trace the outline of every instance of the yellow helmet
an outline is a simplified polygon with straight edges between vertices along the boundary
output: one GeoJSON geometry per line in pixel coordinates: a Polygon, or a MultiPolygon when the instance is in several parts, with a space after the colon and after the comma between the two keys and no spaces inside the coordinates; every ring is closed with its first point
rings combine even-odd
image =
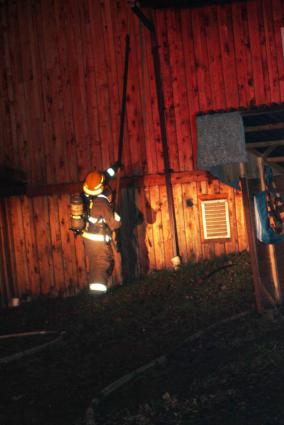
{"type": "Polygon", "coordinates": [[[89,173],[87,176],[83,185],[83,190],[86,194],[94,196],[98,195],[102,193],[104,189],[104,183],[105,179],[103,174],[98,171],[94,171],[89,173]]]}

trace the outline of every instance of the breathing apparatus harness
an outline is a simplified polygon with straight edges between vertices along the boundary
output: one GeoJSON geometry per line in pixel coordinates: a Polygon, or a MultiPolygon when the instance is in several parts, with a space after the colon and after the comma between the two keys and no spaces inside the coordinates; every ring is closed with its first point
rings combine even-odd
{"type": "MultiPolygon", "coordinates": [[[[94,241],[102,241],[107,243],[111,242],[111,232],[105,221],[104,217],[101,216],[97,218],[90,215],[90,211],[92,207],[92,205],[94,198],[89,203],[88,209],[88,213],[86,219],[86,224],[85,228],[82,233],[82,236],[87,239],[94,241]]],[[[96,198],[106,198],[103,194],[99,194],[96,198]]]]}
{"type": "MultiPolygon", "coordinates": [[[[72,195],[70,204],[71,212],[71,225],[70,229],[76,235],[74,236],[81,235],[87,239],[97,241],[103,241],[109,243],[111,240],[111,233],[103,217],[95,218],[90,215],[90,212],[94,201],[99,197],[106,197],[102,194],[94,195],[89,195],[83,191],[72,195]]],[[[116,163],[101,174],[104,176],[104,188],[107,186],[109,181],[115,174],[119,164],[116,163]]]]}

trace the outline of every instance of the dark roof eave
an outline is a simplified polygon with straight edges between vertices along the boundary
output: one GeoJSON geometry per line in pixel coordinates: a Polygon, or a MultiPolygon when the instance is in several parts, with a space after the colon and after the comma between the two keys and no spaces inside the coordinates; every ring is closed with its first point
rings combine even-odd
{"type": "Polygon", "coordinates": [[[212,5],[223,4],[228,4],[233,3],[237,1],[247,1],[245,0],[139,0],[139,6],[141,7],[157,9],[164,9],[171,8],[175,9],[188,8],[203,7],[212,5]]]}

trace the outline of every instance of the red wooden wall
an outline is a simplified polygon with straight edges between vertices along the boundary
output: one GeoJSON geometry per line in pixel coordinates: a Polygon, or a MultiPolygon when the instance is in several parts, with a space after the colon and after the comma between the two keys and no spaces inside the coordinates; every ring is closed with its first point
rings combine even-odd
{"type": "MultiPolygon", "coordinates": [[[[2,272],[5,285],[21,293],[29,285],[48,293],[52,287],[65,288],[85,284],[86,272],[82,243],[69,232],[68,190],[62,194],[48,192],[48,185],[79,183],[93,167],[105,168],[116,159],[119,128],[123,71],[125,34],[129,32],[131,46],[128,83],[124,158],[125,176],[152,176],[151,185],[139,184],[124,190],[124,215],[130,210],[135,197],[141,210],[147,213],[147,204],[158,211],[155,223],[145,222],[146,229],[154,236],[141,243],[144,237],[141,225],[135,231],[140,242],[136,248],[139,259],[135,273],[147,268],[143,262],[148,254],[150,266],[159,268],[168,265],[171,257],[165,186],[158,174],[163,172],[162,150],[149,34],[133,13],[126,0],[1,0],[0,6],[0,166],[26,172],[28,185],[41,187],[41,196],[30,198],[29,196],[6,198],[1,201],[5,207],[1,222],[2,262],[13,282],[9,283],[2,272]]],[[[281,29],[284,25],[284,0],[249,0],[191,9],[144,10],[145,14],[154,21],[158,37],[171,167],[177,176],[181,172],[185,183],[174,185],[174,192],[181,249],[185,259],[199,259],[206,256],[247,248],[239,193],[217,183],[208,182],[206,175],[194,170],[196,143],[195,117],[197,112],[284,102],[284,65],[281,41],[281,29]],[[202,244],[198,222],[200,212],[197,201],[192,211],[185,207],[185,198],[195,198],[201,192],[212,190],[216,193],[230,192],[234,239],[222,247],[212,244],[202,244]]]]}

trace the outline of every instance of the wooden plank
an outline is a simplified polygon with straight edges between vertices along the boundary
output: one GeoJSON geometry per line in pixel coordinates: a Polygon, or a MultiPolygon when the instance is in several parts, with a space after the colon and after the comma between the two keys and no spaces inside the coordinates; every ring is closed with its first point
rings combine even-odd
{"type": "Polygon", "coordinates": [[[9,53],[8,22],[8,8],[2,5],[0,16],[0,53],[2,60],[1,67],[2,65],[2,72],[0,80],[0,98],[2,99],[6,96],[8,75],[11,74],[11,62],[9,53]]]}
{"type": "Polygon", "coordinates": [[[58,197],[58,204],[59,218],[61,239],[62,245],[62,249],[64,253],[63,259],[64,273],[65,282],[64,283],[64,288],[62,288],[63,295],[74,289],[78,284],[78,272],[76,260],[76,254],[74,244],[74,237],[70,230],[70,212],[69,203],[70,199],[68,195],[62,195],[58,197]]]}
{"type": "Polygon", "coordinates": [[[32,200],[27,198],[26,196],[20,197],[21,205],[23,226],[25,246],[25,252],[27,268],[28,278],[27,290],[32,294],[39,294],[40,290],[40,277],[39,272],[37,251],[36,246],[37,242],[36,239],[34,221],[32,204],[32,200]]]}
{"type": "Polygon", "coordinates": [[[172,237],[170,223],[168,206],[167,197],[166,187],[164,186],[160,186],[160,200],[161,216],[162,224],[163,242],[165,267],[171,268],[172,264],[171,260],[173,257],[173,250],[172,237]]]}
{"type": "Polygon", "coordinates": [[[0,136],[2,141],[9,141],[1,144],[1,164],[15,164],[18,160],[17,140],[14,136],[16,126],[13,121],[14,113],[13,106],[15,102],[15,96],[13,87],[14,83],[13,80],[14,72],[10,46],[14,41],[13,35],[11,33],[11,18],[9,15],[9,9],[7,4],[6,7],[2,6],[1,21],[1,52],[0,52],[2,59],[2,75],[0,89],[0,117],[1,123],[0,136]]]}
{"type": "Polygon", "coordinates": [[[252,63],[253,75],[255,91],[255,98],[256,104],[262,105],[266,103],[265,85],[263,67],[261,55],[261,50],[259,28],[258,3],[254,1],[247,3],[249,29],[250,51],[251,49],[252,63]]]}
{"type": "Polygon", "coordinates": [[[14,80],[16,84],[23,82],[23,69],[22,56],[19,42],[21,35],[19,27],[19,21],[20,17],[18,15],[18,6],[16,2],[8,2],[6,7],[7,7],[9,19],[9,28],[13,31],[9,31],[9,35],[10,55],[12,64],[13,74],[15,76],[15,80],[14,80]]]}
{"type": "MultiPolygon", "coordinates": [[[[70,53],[68,47],[68,36],[69,28],[66,16],[68,16],[66,9],[68,6],[65,2],[55,1],[55,15],[58,38],[57,42],[58,58],[58,67],[57,72],[60,79],[60,93],[61,109],[62,127],[64,124],[64,138],[62,141],[64,145],[63,153],[65,153],[66,157],[72,159],[65,162],[64,166],[65,174],[65,180],[71,181],[73,182],[78,180],[77,155],[75,139],[75,126],[74,122],[76,118],[73,112],[71,85],[71,79],[70,70],[71,66],[69,62],[70,58],[69,57],[70,53]]],[[[64,181],[63,176],[61,176],[61,181],[64,181]]],[[[61,126],[61,133],[63,130],[61,126]]]]}
{"type": "MultiPolygon", "coordinates": [[[[87,102],[86,109],[87,122],[89,145],[90,168],[103,169],[102,158],[102,149],[99,128],[98,105],[98,96],[96,84],[96,77],[95,73],[96,65],[96,52],[93,45],[93,39],[95,36],[95,30],[92,19],[92,12],[88,0],[81,3],[83,4],[85,21],[83,25],[81,20],[82,49],[85,63],[85,78],[84,78],[87,102]]],[[[69,31],[67,27],[65,31],[69,31]]]]}
{"type": "Polygon", "coordinates": [[[142,173],[143,169],[145,169],[145,154],[144,149],[139,148],[144,144],[144,129],[141,120],[141,112],[140,108],[141,102],[141,98],[139,74],[137,71],[141,66],[140,62],[137,55],[137,49],[133,46],[136,46],[135,26],[137,26],[137,20],[131,21],[132,25],[131,32],[131,53],[129,57],[129,63],[127,91],[127,116],[126,114],[128,125],[128,140],[130,145],[131,163],[131,167],[133,175],[138,175],[142,173]]]}
{"type": "Polygon", "coordinates": [[[231,5],[218,5],[218,12],[219,32],[221,44],[221,52],[223,67],[223,74],[225,90],[226,104],[226,108],[237,108],[239,105],[239,100],[237,84],[236,63],[235,53],[233,41],[233,29],[232,14],[231,5]]]}
{"type": "Polygon", "coordinates": [[[6,209],[7,201],[3,199],[0,199],[0,254],[0,274],[1,283],[0,281],[1,301],[1,306],[3,307],[7,305],[9,301],[12,297],[13,286],[13,278],[11,266],[11,253],[9,245],[9,239],[7,230],[7,226],[6,209]]]}
{"type": "Polygon", "coordinates": [[[23,142],[26,153],[26,158],[27,164],[26,166],[28,181],[32,183],[42,183],[46,181],[45,166],[45,161],[42,140],[43,139],[42,130],[41,119],[36,118],[37,112],[36,114],[38,100],[37,97],[37,88],[34,83],[34,81],[27,81],[24,85],[24,101],[26,105],[23,117],[24,121],[25,133],[26,136],[23,142]]]}
{"type": "MultiPolygon", "coordinates": [[[[146,164],[143,164],[144,174],[153,173],[157,172],[157,144],[161,140],[156,141],[154,132],[153,109],[157,110],[157,100],[153,85],[153,67],[150,40],[150,32],[144,27],[142,23],[139,23],[138,35],[137,36],[140,49],[140,70],[141,92],[141,113],[142,115],[145,139],[142,143],[145,143],[146,164]]],[[[159,127],[158,129],[158,135],[159,133],[159,127]]],[[[163,170],[162,166],[161,170],[163,170]]]]}
{"type": "Polygon", "coordinates": [[[151,77],[153,80],[153,58],[151,53],[150,36],[149,32],[139,20],[137,20],[137,25],[135,25],[135,44],[139,46],[139,50],[136,48],[139,61],[139,65],[138,69],[140,82],[140,87],[141,123],[143,127],[143,132],[144,134],[143,139],[140,144],[141,157],[143,158],[141,170],[143,174],[152,173],[157,171],[157,157],[154,130],[152,105],[155,100],[156,103],[156,94],[152,99],[151,86],[151,77]]]}
{"type": "Polygon", "coordinates": [[[156,265],[157,269],[161,269],[165,267],[165,260],[164,243],[163,238],[162,219],[161,206],[159,186],[154,186],[149,189],[150,195],[150,205],[153,211],[154,218],[153,227],[152,225],[153,233],[153,242],[154,246],[155,254],[156,265]]]}
{"type": "Polygon", "coordinates": [[[141,268],[139,260],[139,239],[138,228],[141,222],[141,212],[137,206],[136,203],[136,188],[132,187],[128,197],[130,202],[130,205],[132,205],[132,211],[130,211],[130,215],[133,214],[133,218],[132,220],[133,226],[134,240],[134,244],[136,263],[136,277],[141,275],[141,268]]]}
{"type": "MultiPolygon", "coordinates": [[[[123,82],[123,75],[118,75],[118,60],[115,41],[115,28],[112,15],[113,2],[110,0],[101,1],[102,12],[101,16],[102,16],[105,38],[105,48],[107,51],[107,57],[108,59],[107,68],[109,84],[109,89],[111,101],[110,104],[110,112],[112,121],[113,145],[111,152],[110,151],[111,157],[110,159],[112,163],[117,160],[118,152],[118,146],[120,126],[121,103],[123,82]]],[[[126,130],[124,133],[124,139],[127,137],[126,130]]],[[[125,59],[123,54],[121,61],[125,59]]],[[[122,44],[122,53],[124,47],[122,44]]],[[[125,124],[124,129],[127,128],[125,124]]]]}
{"type": "Polygon", "coordinates": [[[207,47],[206,40],[207,27],[208,23],[206,15],[203,9],[196,8],[192,10],[192,16],[193,32],[195,51],[195,71],[197,78],[199,103],[200,111],[205,112],[212,109],[212,95],[209,72],[208,55],[208,51],[207,47]]]}
{"type": "Polygon", "coordinates": [[[20,47],[19,52],[21,56],[22,70],[22,81],[28,81],[33,79],[32,59],[31,52],[31,47],[29,31],[29,23],[28,14],[29,4],[26,2],[17,2],[17,8],[18,22],[19,32],[20,36],[18,40],[19,46],[20,47]]]}
{"type": "MultiPolygon", "coordinates": [[[[203,258],[207,259],[214,258],[215,254],[215,250],[214,243],[213,241],[208,241],[204,240],[204,233],[202,227],[202,216],[200,202],[199,200],[199,208],[201,226],[202,236],[202,241],[201,245],[202,245],[203,258]]],[[[198,196],[207,195],[208,193],[208,182],[206,181],[202,181],[197,183],[197,190],[198,196]]]]}
{"type": "MultiPolygon", "coordinates": [[[[75,128],[74,141],[76,150],[77,162],[77,169],[78,177],[80,180],[85,178],[91,167],[90,160],[89,149],[90,147],[88,137],[88,124],[86,108],[87,106],[87,96],[84,83],[84,57],[82,51],[82,44],[80,28],[80,20],[79,3],[72,0],[67,0],[65,10],[66,40],[69,62],[70,84],[73,110],[74,130],[75,128]]],[[[99,58],[101,53],[98,49],[97,59],[99,58]]],[[[98,45],[94,45],[94,49],[97,49],[98,45]]],[[[97,24],[94,22],[95,28],[97,24]]],[[[98,27],[98,31],[100,31],[99,26],[98,27]]]]}
{"type": "Polygon", "coordinates": [[[145,200],[143,213],[144,213],[146,228],[145,242],[149,260],[149,270],[157,269],[156,255],[155,250],[154,243],[155,245],[154,238],[154,232],[153,227],[156,219],[156,215],[154,210],[151,205],[151,192],[149,187],[145,187],[144,192],[145,200]]]}
{"type": "MultiPolygon", "coordinates": [[[[51,80],[49,81],[50,87],[51,99],[50,112],[54,131],[52,139],[54,148],[55,173],[54,180],[59,183],[66,181],[69,169],[66,145],[66,137],[64,101],[63,91],[65,87],[64,81],[65,77],[65,70],[61,65],[61,60],[64,60],[64,56],[61,57],[62,42],[64,39],[63,33],[59,31],[60,25],[60,18],[57,12],[56,2],[55,1],[50,12],[50,17],[48,29],[48,41],[54,53],[49,71],[51,80]]],[[[80,82],[78,82],[76,86],[80,87],[80,82]]],[[[85,139],[81,142],[84,146],[85,139]]],[[[79,60],[80,64],[83,60],[79,60]]],[[[80,52],[78,56],[80,59],[80,52]]],[[[81,124],[83,125],[84,121],[81,124]]]]}
{"type": "MultiPolygon", "coordinates": [[[[31,197],[48,195],[70,193],[80,192],[82,188],[82,182],[78,183],[54,184],[49,185],[31,186],[28,185],[24,193],[31,197]]],[[[130,185],[135,185],[135,187],[144,187],[160,185],[165,185],[165,175],[147,175],[139,177],[121,177],[121,187],[126,187],[130,185]]],[[[171,180],[172,184],[178,184],[187,183],[193,181],[199,181],[203,180],[208,177],[208,173],[203,171],[194,171],[190,172],[171,173],[171,180]]],[[[4,196],[9,196],[8,191],[4,196]]]]}
{"type": "Polygon", "coordinates": [[[225,86],[222,65],[222,51],[220,43],[220,38],[219,34],[218,21],[217,7],[213,6],[204,9],[204,13],[206,14],[206,18],[208,23],[206,27],[206,37],[208,53],[209,63],[209,71],[212,90],[212,105],[214,110],[219,110],[227,108],[226,107],[225,86]]]}
{"type": "Polygon", "coordinates": [[[56,183],[56,159],[54,154],[56,138],[52,111],[53,97],[51,81],[55,76],[53,73],[53,68],[57,58],[56,53],[57,53],[56,32],[53,32],[54,21],[55,17],[54,12],[54,0],[48,3],[40,0],[38,12],[41,25],[38,29],[38,36],[40,40],[40,44],[42,51],[42,57],[43,69],[42,80],[44,104],[44,115],[45,119],[43,123],[43,141],[45,160],[46,170],[45,174],[47,183],[56,183]]]}
{"type": "Polygon", "coordinates": [[[246,148],[251,149],[249,148],[255,149],[253,148],[272,147],[283,146],[284,144],[284,140],[282,139],[280,140],[273,140],[262,142],[254,142],[246,143],[246,148]]]}
{"type": "Polygon", "coordinates": [[[3,212],[5,225],[6,234],[5,241],[5,248],[9,254],[8,261],[7,265],[9,273],[9,286],[11,298],[17,296],[17,280],[18,280],[16,271],[16,262],[15,255],[13,255],[14,251],[14,242],[13,229],[11,217],[10,212],[11,202],[11,198],[7,198],[9,199],[4,199],[5,205],[4,203],[4,208],[3,212]]]}
{"type": "Polygon", "coordinates": [[[227,254],[237,252],[239,251],[237,235],[237,230],[236,209],[235,202],[234,189],[222,183],[220,185],[220,193],[228,195],[227,196],[228,203],[229,209],[229,216],[231,232],[231,239],[225,242],[225,246],[226,252],[227,254]]]}
{"type": "Polygon", "coordinates": [[[282,0],[271,0],[272,10],[273,16],[274,32],[275,42],[277,54],[278,76],[279,85],[280,89],[280,99],[282,103],[284,100],[284,59],[282,42],[281,37],[281,30],[284,26],[284,9],[282,0]]]}
{"type": "Polygon", "coordinates": [[[282,44],[283,58],[284,56],[284,27],[282,27],[281,30],[281,36],[282,44]]]}
{"type": "MultiPolygon", "coordinates": [[[[10,118],[8,113],[7,115],[7,110],[5,106],[5,102],[4,98],[0,98],[0,133],[1,141],[11,140],[12,143],[13,139],[11,136],[10,129],[10,118]]],[[[13,164],[14,153],[13,150],[13,143],[10,144],[6,143],[5,144],[2,149],[3,142],[1,145],[0,157],[0,161],[1,165],[7,164],[13,164]]]]}
{"type": "Polygon", "coordinates": [[[188,262],[188,257],[186,241],[185,222],[183,207],[185,201],[183,198],[182,184],[177,184],[173,186],[173,193],[175,212],[177,228],[178,240],[180,254],[183,263],[188,262]]]}
{"type": "Polygon", "coordinates": [[[12,123],[15,125],[15,129],[13,131],[13,135],[16,139],[17,147],[17,157],[11,162],[15,168],[28,173],[29,177],[31,169],[29,165],[29,150],[27,128],[28,122],[26,116],[25,107],[26,103],[25,94],[25,88],[23,83],[19,83],[15,88],[15,94],[17,101],[15,107],[15,121],[12,123]]]}
{"type": "Polygon", "coordinates": [[[190,114],[188,104],[186,85],[186,80],[184,62],[184,58],[182,48],[182,42],[180,30],[181,24],[180,12],[176,11],[168,12],[168,29],[169,47],[170,61],[172,73],[172,77],[173,97],[175,114],[179,162],[179,170],[193,170],[192,146],[190,142],[190,114]]]}
{"type": "Polygon", "coordinates": [[[279,77],[277,65],[277,56],[278,54],[275,41],[273,23],[273,15],[272,11],[271,2],[267,1],[262,2],[264,22],[265,42],[266,51],[267,57],[268,71],[268,75],[270,87],[271,101],[276,103],[280,102],[280,96],[279,77]]]}
{"type": "Polygon", "coordinates": [[[266,161],[273,163],[284,162],[284,156],[280,156],[278,157],[272,157],[266,158],[266,161]]]}
{"type": "Polygon", "coordinates": [[[49,291],[52,296],[58,295],[65,286],[65,278],[63,264],[63,257],[65,254],[62,249],[62,245],[60,229],[60,223],[58,207],[58,198],[55,196],[48,196],[47,198],[49,210],[50,228],[50,239],[52,256],[53,264],[54,276],[54,280],[50,286],[49,291]]]}
{"type": "Polygon", "coordinates": [[[245,107],[251,104],[255,104],[255,91],[253,79],[252,62],[250,47],[248,25],[249,27],[247,7],[246,2],[235,2],[232,4],[233,18],[233,22],[234,40],[237,72],[239,99],[239,105],[245,107]]]}
{"type": "Polygon", "coordinates": [[[248,249],[248,239],[246,226],[245,219],[245,213],[244,209],[242,192],[238,190],[235,190],[235,202],[236,220],[238,247],[239,252],[241,252],[248,249]]]}
{"type": "Polygon", "coordinates": [[[104,170],[109,167],[112,161],[112,148],[114,141],[112,131],[112,120],[110,106],[110,96],[108,74],[107,68],[108,68],[109,59],[107,55],[108,53],[105,48],[105,37],[102,16],[102,6],[98,4],[95,7],[94,2],[89,2],[89,6],[91,22],[93,29],[91,36],[92,36],[92,47],[95,53],[95,78],[97,90],[97,108],[98,120],[99,140],[101,151],[102,164],[101,165],[104,170]],[[97,37],[99,33],[101,37],[97,37]]]}
{"type": "Polygon", "coordinates": [[[250,126],[245,127],[245,133],[247,133],[270,130],[283,129],[284,129],[284,124],[282,123],[275,123],[271,124],[266,124],[262,125],[250,126]]]}
{"type": "Polygon", "coordinates": [[[16,278],[15,283],[15,294],[19,296],[24,293],[29,289],[29,280],[27,264],[26,259],[26,250],[24,232],[23,226],[21,206],[21,202],[18,197],[10,198],[9,207],[9,211],[11,222],[11,228],[13,235],[13,251],[15,258],[15,274],[16,278]]]}
{"type": "MultiPolygon", "coordinates": [[[[128,188],[121,190],[120,215],[121,215],[122,225],[119,234],[120,256],[115,256],[116,264],[115,263],[114,277],[115,283],[120,284],[121,276],[124,283],[128,283],[132,281],[133,275],[133,265],[131,264],[132,260],[136,263],[135,252],[133,249],[133,232],[131,226],[129,214],[128,195],[128,188]]],[[[136,265],[134,264],[134,270],[136,265]]]]}
{"type": "Polygon", "coordinates": [[[50,292],[50,288],[54,286],[54,275],[53,262],[51,248],[50,229],[49,218],[49,214],[48,199],[45,197],[39,197],[32,200],[34,216],[33,218],[35,226],[36,246],[38,263],[40,278],[40,294],[47,294],[50,292]]]}
{"type": "Polygon", "coordinates": [[[74,242],[76,255],[77,273],[77,286],[75,283],[75,288],[80,288],[82,289],[86,287],[88,281],[87,278],[87,263],[84,245],[83,238],[81,237],[74,237],[74,242]]]}
{"type": "Polygon", "coordinates": [[[159,47],[160,67],[163,92],[165,112],[166,130],[168,145],[170,168],[174,171],[179,170],[180,165],[179,161],[177,139],[175,115],[174,106],[173,93],[171,72],[169,52],[169,43],[167,29],[168,22],[167,21],[167,16],[165,12],[157,12],[156,19],[156,30],[158,39],[159,47]]]}
{"type": "Polygon", "coordinates": [[[181,27],[183,47],[183,51],[186,79],[186,84],[188,96],[189,110],[190,123],[191,129],[191,136],[190,143],[192,147],[193,157],[194,163],[196,159],[196,150],[197,146],[196,133],[196,114],[199,109],[199,103],[197,81],[197,76],[195,70],[195,49],[193,39],[193,31],[192,16],[191,11],[185,9],[181,15],[181,27]]]}
{"type": "MultiPolygon", "coordinates": [[[[141,276],[145,275],[149,272],[150,268],[149,247],[151,250],[151,247],[147,246],[147,225],[148,227],[147,218],[149,221],[149,217],[147,217],[146,206],[147,198],[146,200],[145,192],[144,188],[137,188],[135,191],[135,201],[137,209],[137,213],[139,214],[140,218],[139,222],[137,226],[137,231],[139,255],[140,272],[141,276]]],[[[148,229],[149,234],[151,229],[148,229]]]]}
{"type": "Polygon", "coordinates": [[[145,50],[145,69],[149,72],[145,73],[145,80],[148,80],[149,87],[148,85],[149,96],[147,96],[147,92],[145,92],[143,100],[146,111],[146,116],[144,125],[147,125],[148,133],[148,137],[145,131],[146,142],[147,158],[149,173],[160,173],[164,172],[164,166],[162,142],[161,136],[160,121],[158,110],[158,102],[156,89],[155,78],[153,63],[153,57],[149,31],[144,28],[145,50]]]}
{"type": "Polygon", "coordinates": [[[126,192],[127,192],[127,218],[126,216],[128,227],[127,225],[128,232],[127,236],[128,244],[127,248],[128,254],[128,260],[129,264],[128,267],[130,278],[130,283],[133,279],[138,277],[140,273],[139,257],[138,246],[138,242],[137,227],[139,220],[139,214],[135,202],[135,190],[133,187],[129,187],[126,192]]]}
{"type": "MultiPolygon", "coordinates": [[[[114,47],[116,54],[117,78],[118,89],[120,94],[119,101],[121,104],[122,94],[122,85],[124,69],[125,36],[129,32],[130,28],[129,24],[129,20],[137,18],[132,14],[131,8],[126,8],[122,6],[121,2],[114,2],[110,1],[111,9],[111,20],[113,28],[114,34],[114,47]]],[[[126,104],[125,128],[124,139],[123,154],[123,158],[122,162],[124,166],[124,175],[132,175],[131,153],[129,140],[128,135],[128,127],[127,110],[128,108],[126,104]]],[[[132,43],[132,34],[130,34],[130,57],[132,54],[132,49],[135,49],[135,47],[132,43]]]]}
{"type": "MultiPolygon", "coordinates": [[[[139,21],[132,13],[130,9],[121,8],[119,11],[118,27],[120,34],[117,41],[119,42],[121,54],[118,64],[119,74],[118,82],[122,99],[122,93],[124,73],[125,57],[125,41],[126,33],[128,33],[130,38],[130,52],[128,62],[127,91],[127,97],[125,121],[126,121],[125,130],[127,129],[127,135],[124,133],[124,149],[126,148],[130,156],[124,159],[129,162],[125,170],[126,174],[131,173],[137,175],[142,174],[146,168],[146,153],[144,127],[142,116],[142,112],[143,105],[142,100],[145,95],[141,90],[142,67],[140,51],[137,47],[139,44],[140,32],[139,34],[140,25],[139,21]]],[[[121,104],[119,109],[121,109],[121,104]]]]}
{"type": "Polygon", "coordinates": [[[184,214],[185,236],[186,236],[187,254],[188,260],[196,262],[202,259],[202,250],[200,233],[201,231],[200,223],[199,204],[197,192],[197,184],[198,183],[194,182],[182,184],[183,210],[184,214]]]}
{"type": "Polygon", "coordinates": [[[271,67],[270,62],[270,57],[267,50],[266,45],[265,20],[267,20],[267,16],[263,8],[263,3],[267,2],[267,0],[263,0],[259,6],[258,4],[258,16],[259,26],[258,24],[260,41],[261,59],[263,72],[264,90],[266,100],[266,104],[272,102],[271,94],[271,90],[269,74],[270,68],[271,67]]]}
{"type": "Polygon", "coordinates": [[[29,55],[27,55],[28,62],[27,63],[27,77],[24,85],[26,102],[25,107],[25,119],[28,123],[27,128],[28,141],[26,142],[29,146],[28,152],[29,160],[29,181],[33,183],[46,182],[46,170],[44,146],[42,142],[43,138],[43,129],[42,122],[45,116],[42,82],[43,77],[42,64],[42,55],[38,29],[37,15],[39,6],[38,2],[37,4],[31,2],[22,5],[21,14],[21,22],[24,15],[24,24],[26,33],[27,47],[25,44],[24,49],[29,49],[29,55]]]}
{"type": "Polygon", "coordinates": [[[41,38],[40,22],[38,17],[39,9],[39,3],[35,2],[36,3],[31,3],[27,9],[28,16],[27,16],[29,28],[30,47],[31,51],[32,71],[32,80],[34,84],[34,89],[36,93],[35,99],[35,103],[34,118],[43,120],[45,118],[44,113],[44,109],[43,88],[42,84],[43,76],[43,57],[42,46],[40,42],[41,38]]]}

